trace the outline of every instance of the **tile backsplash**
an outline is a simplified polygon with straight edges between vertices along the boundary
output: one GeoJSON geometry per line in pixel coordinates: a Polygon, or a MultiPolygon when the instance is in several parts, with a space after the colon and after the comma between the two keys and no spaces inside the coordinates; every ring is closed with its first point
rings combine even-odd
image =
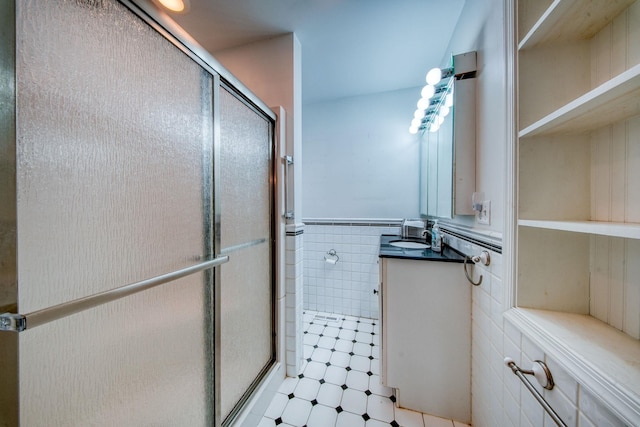
{"type": "Polygon", "coordinates": [[[323,219],[321,220],[305,220],[304,247],[304,277],[303,288],[305,309],[378,319],[378,296],[374,291],[379,289],[379,269],[378,262],[379,240],[381,234],[400,234],[401,220],[385,220],[323,219]],[[334,259],[327,254],[333,248],[340,259],[334,265],[325,261],[325,257],[334,259]]]}

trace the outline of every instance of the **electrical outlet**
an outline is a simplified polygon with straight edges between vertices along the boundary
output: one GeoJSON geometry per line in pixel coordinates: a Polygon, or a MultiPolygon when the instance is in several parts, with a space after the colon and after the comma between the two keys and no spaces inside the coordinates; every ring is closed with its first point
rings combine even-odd
{"type": "Polygon", "coordinates": [[[478,212],[476,218],[478,224],[484,224],[489,225],[490,223],[490,208],[491,202],[487,200],[486,200],[482,202],[482,207],[481,211],[478,212]]]}

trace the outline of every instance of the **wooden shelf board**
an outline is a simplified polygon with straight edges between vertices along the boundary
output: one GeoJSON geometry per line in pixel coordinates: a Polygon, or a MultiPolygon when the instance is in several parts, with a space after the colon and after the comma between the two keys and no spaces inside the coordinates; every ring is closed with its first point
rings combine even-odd
{"type": "Polygon", "coordinates": [[[505,317],[525,335],[537,343],[546,354],[562,366],[583,386],[602,399],[606,406],[631,425],[640,425],[640,341],[633,338],[590,316],[577,314],[525,308],[515,308],[505,313],[505,317]]]}
{"type": "Polygon", "coordinates": [[[555,0],[520,42],[518,48],[522,50],[550,42],[584,40],[592,37],[636,0],[555,0]]]}
{"type": "Polygon", "coordinates": [[[601,235],[634,239],[640,239],[640,224],[634,223],[623,223],[595,221],[564,221],[542,220],[534,220],[520,219],[517,224],[522,226],[573,232],[591,234],[601,235]]]}
{"type": "Polygon", "coordinates": [[[579,133],[599,128],[622,120],[640,114],[640,64],[633,67],[541,119],[520,131],[519,138],[542,135],[579,133]]]}

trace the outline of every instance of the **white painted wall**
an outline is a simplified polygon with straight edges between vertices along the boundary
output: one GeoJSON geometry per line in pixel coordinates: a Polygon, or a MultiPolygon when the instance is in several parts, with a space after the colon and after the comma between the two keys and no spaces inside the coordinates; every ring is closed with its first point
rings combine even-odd
{"type": "MultiPolygon", "coordinates": [[[[485,192],[485,199],[491,201],[491,222],[490,226],[475,224],[474,217],[457,217],[452,221],[480,229],[503,232],[504,220],[505,145],[508,139],[506,121],[506,71],[505,64],[506,56],[504,32],[503,1],[475,0],[466,3],[446,52],[458,54],[470,51],[477,51],[476,151],[476,191],[485,192]]],[[[450,58],[443,58],[443,64],[450,58]]]]}
{"type": "Polygon", "coordinates": [[[328,102],[305,105],[303,124],[303,218],[391,218],[418,217],[418,203],[419,147],[417,137],[409,134],[408,129],[421,88],[413,88],[364,96],[346,98],[328,102]]]}

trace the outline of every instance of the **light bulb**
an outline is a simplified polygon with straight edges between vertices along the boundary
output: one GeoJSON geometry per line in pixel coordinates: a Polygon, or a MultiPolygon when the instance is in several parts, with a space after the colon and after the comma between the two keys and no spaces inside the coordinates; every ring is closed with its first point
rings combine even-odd
{"type": "Polygon", "coordinates": [[[414,127],[419,127],[421,125],[422,121],[421,119],[415,118],[411,121],[411,126],[414,127]]]}
{"type": "Polygon", "coordinates": [[[445,105],[446,106],[442,106],[439,111],[439,116],[441,117],[445,117],[449,114],[450,110],[450,108],[445,105]]]}
{"type": "Polygon", "coordinates": [[[417,108],[424,111],[425,110],[428,108],[429,104],[429,100],[424,98],[421,98],[417,103],[417,108]]]}
{"type": "Polygon", "coordinates": [[[187,6],[187,4],[185,0],[158,0],[159,3],[167,9],[173,12],[181,13],[182,12],[186,12],[187,6]]]}
{"type": "Polygon", "coordinates": [[[425,110],[423,110],[417,109],[414,113],[414,118],[421,119],[425,116],[425,110]]]}
{"type": "Polygon", "coordinates": [[[452,93],[448,93],[445,99],[445,106],[448,107],[452,107],[453,105],[453,95],[452,93]]]}
{"type": "Polygon", "coordinates": [[[425,86],[424,86],[421,92],[421,96],[426,99],[430,99],[435,93],[435,87],[431,85],[427,85],[425,86]]]}
{"type": "Polygon", "coordinates": [[[418,132],[418,128],[413,126],[412,125],[409,129],[409,133],[412,134],[416,134],[418,132]]]}
{"type": "Polygon", "coordinates": [[[430,85],[434,86],[438,83],[439,83],[442,77],[442,71],[441,69],[436,67],[432,69],[427,73],[426,78],[426,82],[430,85]]]}
{"type": "Polygon", "coordinates": [[[430,132],[434,132],[433,133],[438,131],[440,126],[437,122],[432,123],[429,129],[430,132]]]}

